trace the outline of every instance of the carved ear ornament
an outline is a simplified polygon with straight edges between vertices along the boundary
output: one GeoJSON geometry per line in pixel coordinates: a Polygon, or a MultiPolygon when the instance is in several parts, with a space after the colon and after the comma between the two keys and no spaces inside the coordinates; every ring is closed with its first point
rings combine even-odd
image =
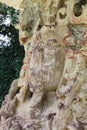
{"type": "Polygon", "coordinates": [[[82,0],[77,0],[79,1],[75,0],[71,0],[73,1],[70,3],[70,23],[75,24],[87,24],[87,4],[86,1],[83,5],[82,0]]]}
{"type": "Polygon", "coordinates": [[[71,0],[73,1],[68,0],[66,1],[65,1],[64,5],[58,10],[57,17],[57,21],[59,25],[67,25],[68,23],[75,24],[87,24],[87,2],[83,3],[82,4],[82,0],[71,0]]]}

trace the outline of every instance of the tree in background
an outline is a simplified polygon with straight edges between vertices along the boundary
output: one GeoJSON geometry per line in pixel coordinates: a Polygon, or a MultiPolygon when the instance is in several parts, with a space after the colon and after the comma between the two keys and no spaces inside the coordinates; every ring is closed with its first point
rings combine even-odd
{"type": "Polygon", "coordinates": [[[8,92],[10,85],[13,80],[18,77],[21,65],[22,65],[22,60],[24,56],[24,52],[23,47],[20,46],[19,41],[18,35],[18,31],[13,25],[18,23],[18,17],[19,11],[14,9],[11,7],[9,7],[4,4],[0,3],[0,106],[2,102],[4,98],[4,97],[8,92]]]}

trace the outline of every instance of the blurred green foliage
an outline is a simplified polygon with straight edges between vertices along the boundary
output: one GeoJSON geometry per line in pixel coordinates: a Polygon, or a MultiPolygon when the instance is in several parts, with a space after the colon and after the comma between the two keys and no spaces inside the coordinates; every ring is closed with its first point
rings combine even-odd
{"type": "Polygon", "coordinates": [[[20,46],[18,35],[18,30],[14,28],[13,24],[19,23],[18,22],[18,17],[19,11],[7,6],[4,4],[0,3],[0,106],[2,102],[3,101],[6,94],[8,93],[11,82],[15,79],[18,78],[20,69],[22,64],[22,60],[24,56],[24,50],[22,46],[20,46]],[[3,38],[7,37],[6,38],[6,39],[3,38]],[[10,24],[9,22],[10,20],[10,24]]]}

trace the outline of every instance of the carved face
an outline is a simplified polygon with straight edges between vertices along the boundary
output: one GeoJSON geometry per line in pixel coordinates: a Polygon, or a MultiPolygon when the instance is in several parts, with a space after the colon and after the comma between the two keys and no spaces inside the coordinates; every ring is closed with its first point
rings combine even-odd
{"type": "Polygon", "coordinates": [[[50,89],[54,90],[57,87],[58,83],[60,80],[61,75],[63,70],[64,60],[64,51],[61,56],[61,53],[62,49],[58,48],[52,48],[48,47],[50,48],[45,48],[41,50],[35,49],[37,50],[34,50],[31,58],[30,69],[30,75],[29,79],[30,85],[30,90],[33,91],[38,91],[36,90],[40,91],[42,89],[50,89]]]}

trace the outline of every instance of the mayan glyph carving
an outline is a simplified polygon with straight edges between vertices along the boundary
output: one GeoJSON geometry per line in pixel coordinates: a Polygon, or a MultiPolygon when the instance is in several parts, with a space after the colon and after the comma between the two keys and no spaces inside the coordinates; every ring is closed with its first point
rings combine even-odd
{"type": "Polygon", "coordinates": [[[87,68],[87,8],[86,10],[87,5],[87,1],[77,0],[53,0],[55,1],[49,0],[36,0],[38,1],[30,0],[24,0],[20,6],[19,27],[20,25],[19,32],[19,36],[20,44],[24,46],[25,52],[25,56],[23,61],[23,65],[20,72],[20,77],[12,83],[11,88],[2,105],[0,112],[0,118],[1,116],[0,125],[0,130],[23,130],[21,129],[28,130],[86,130],[87,128],[87,68]]]}

